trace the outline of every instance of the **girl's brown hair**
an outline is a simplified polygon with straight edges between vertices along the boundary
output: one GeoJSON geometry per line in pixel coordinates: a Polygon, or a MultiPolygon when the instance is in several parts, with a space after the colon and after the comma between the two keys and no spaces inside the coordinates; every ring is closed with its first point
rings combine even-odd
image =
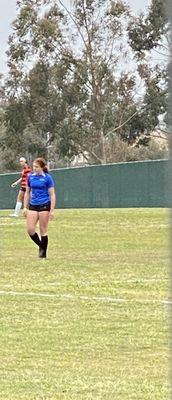
{"type": "Polygon", "coordinates": [[[48,172],[48,168],[46,164],[46,161],[41,157],[39,157],[35,159],[34,162],[38,164],[42,169],[44,172],[48,172]]]}

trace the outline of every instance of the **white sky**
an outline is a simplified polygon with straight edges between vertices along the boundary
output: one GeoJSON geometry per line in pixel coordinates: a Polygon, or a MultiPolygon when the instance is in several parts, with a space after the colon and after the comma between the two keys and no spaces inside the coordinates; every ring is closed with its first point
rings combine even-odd
{"type": "MultiPolygon", "coordinates": [[[[15,18],[16,14],[16,0],[0,0],[0,8],[1,12],[0,17],[0,55],[1,53],[0,62],[0,73],[4,73],[3,74],[7,72],[6,60],[6,56],[5,52],[7,49],[7,45],[8,37],[11,31],[10,25],[15,18]]],[[[146,7],[150,4],[150,0],[125,0],[126,3],[129,3],[132,8],[135,12],[144,11],[146,7]]],[[[64,0],[65,5],[69,5],[70,1],[71,0],[64,0]]]]}

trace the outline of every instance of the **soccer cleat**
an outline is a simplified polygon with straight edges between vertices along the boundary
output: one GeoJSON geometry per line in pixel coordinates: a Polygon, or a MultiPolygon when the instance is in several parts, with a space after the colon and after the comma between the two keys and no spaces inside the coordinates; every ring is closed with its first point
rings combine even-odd
{"type": "Polygon", "coordinates": [[[8,216],[13,217],[19,217],[19,215],[15,214],[11,214],[8,216]]]}
{"type": "Polygon", "coordinates": [[[40,247],[39,250],[39,258],[46,258],[46,250],[40,247]]]}

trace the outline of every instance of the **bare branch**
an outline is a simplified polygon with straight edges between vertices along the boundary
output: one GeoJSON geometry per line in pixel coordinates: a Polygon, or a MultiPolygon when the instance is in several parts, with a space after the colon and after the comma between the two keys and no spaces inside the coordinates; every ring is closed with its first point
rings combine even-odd
{"type": "Polygon", "coordinates": [[[162,129],[158,128],[156,131],[158,134],[159,135],[153,134],[150,136],[154,138],[159,138],[165,140],[167,140],[168,142],[169,136],[169,132],[166,131],[162,129]],[[168,136],[162,136],[161,133],[163,133],[167,135],[168,136]]]}
{"type": "Polygon", "coordinates": [[[101,158],[99,158],[93,150],[88,149],[87,151],[91,154],[96,161],[99,161],[100,164],[104,163],[103,162],[101,158]]]}
{"type": "Polygon", "coordinates": [[[86,157],[87,157],[84,153],[85,151],[89,153],[95,160],[99,162],[99,164],[103,164],[101,163],[103,162],[101,158],[99,158],[93,150],[89,149],[85,146],[83,146],[79,145],[78,148],[78,149],[80,152],[85,158],[86,159],[89,161],[86,157]]]}
{"type": "Polygon", "coordinates": [[[108,132],[105,136],[105,138],[109,136],[111,134],[115,132],[121,128],[129,122],[138,112],[137,110],[135,113],[131,115],[128,119],[117,127],[108,132]]]}
{"type": "Polygon", "coordinates": [[[79,33],[86,48],[87,48],[87,44],[82,33],[78,24],[76,21],[76,19],[64,4],[61,0],[58,0],[61,5],[65,10],[70,17],[71,19],[74,23],[77,28],[77,29],[79,33]]]}
{"type": "Polygon", "coordinates": [[[115,37],[112,42],[111,47],[109,54],[109,58],[107,60],[107,64],[108,66],[111,59],[113,52],[115,40],[115,37]]]}
{"type": "Polygon", "coordinates": [[[153,50],[158,54],[164,57],[169,58],[169,54],[166,54],[161,52],[154,48],[153,50]]]}

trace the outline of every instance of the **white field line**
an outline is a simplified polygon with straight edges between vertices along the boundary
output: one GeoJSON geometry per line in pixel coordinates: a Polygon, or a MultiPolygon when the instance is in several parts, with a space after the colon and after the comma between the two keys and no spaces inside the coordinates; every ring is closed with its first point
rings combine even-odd
{"type": "Polygon", "coordinates": [[[150,303],[155,304],[163,304],[170,305],[172,304],[172,300],[162,300],[144,299],[138,300],[140,299],[130,299],[118,298],[106,296],[88,296],[80,295],[60,294],[47,293],[35,292],[27,292],[11,291],[7,291],[1,290],[0,292],[0,296],[13,296],[34,297],[40,297],[47,298],[56,299],[75,300],[96,301],[100,301],[110,303],[135,303],[146,304],[150,303]]]}
{"type": "Polygon", "coordinates": [[[14,226],[18,225],[22,225],[21,224],[20,222],[15,223],[17,222],[12,222],[8,223],[10,222],[6,223],[4,223],[4,222],[0,224],[0,227],[7,226],[11,226],[16,225],[14,226]]]}
{"type": "MultiPolygon", "coordinates": [[[[114,284],[122,284],[145,283],[167,282],[168,280],[168,278],[166,277],[162,278],[141,278],[121,279],[116,279],[114,280],[114,284]]],[[[93,281],[89,281],[90,284],[95,284],[99,282],[97,281],[98,282],[93,281]]],[[[85,281],[77,281],[77,283],[85,284],[85,281]]],[[[53,284],[48,284],[50,285],[54,285],[57,283],[51,283],[53,284]]]]}
{"type": "Polygon", "coordinates": [[[6,227],[10,226],[23,225],[23,221],[22,220],[19,220],[15,221],[10,221],[12,222],[6,221],[8,222],[3,221],[3,223],[1,220],[0,227],[0,228],[6,226],[6,227]]]}
{"type": "MultiPolygon", "coordinates": [[[[160,283],[164,282],[164,283],[168,282],[168,278],[164,277],[165,278],[144,278],[122,279],[118,280],[118,279],[114,281],[114,284],[122,284],[147,283],[160,283]]],[[[74,281],[78,284],[84,285],[88,284],[91,286],[98,284],[98,281],[87,281],[89,282],[84,281],[76,280],[78,281],[74,281]]],[[[46,283],[47,287],[54,287],[61,286],[60,282],[55,281],[55,282],[46,283]]],[[[43,284],[39,284],[39,288],[43,287],[44,289],[45,285],[43,284]]],[[[5,285],[5,287],[10,287],[13,285],[5,285]]]]}

